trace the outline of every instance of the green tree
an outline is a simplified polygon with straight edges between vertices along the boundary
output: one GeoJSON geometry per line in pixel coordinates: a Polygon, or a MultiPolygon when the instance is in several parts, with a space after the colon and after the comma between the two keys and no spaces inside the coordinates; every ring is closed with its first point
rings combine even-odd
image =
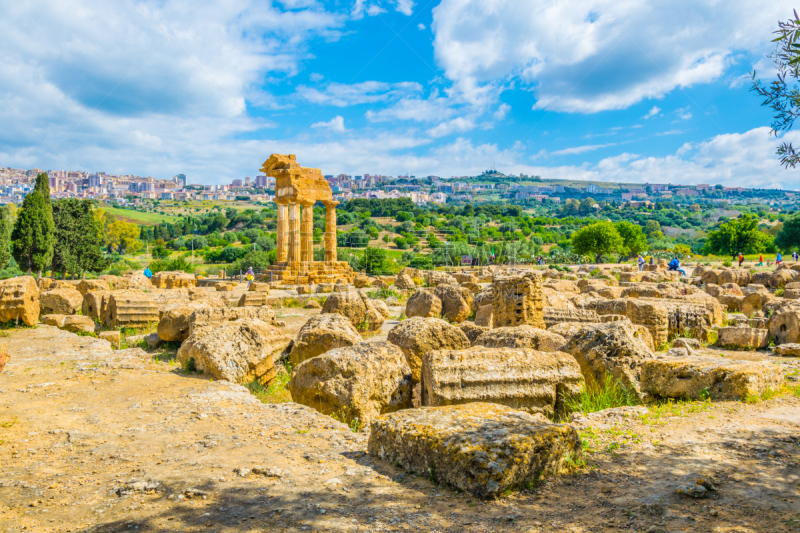
{"type": "Polygon", "coordinates": [[[11,258],[11,232],[12,230],[11,215],[6,205],[5,206],[0,207],[0,270],[5,269],[11,258]]]}
{"type": "Polygon", "coordinates": [[[64,274],[79,275],[83,278],[86,271],[98,271],[108,267],[108,260],[103,257],[102,249],[103,239],[103,226],[101,221],[93,215],[92,204],[90,200],[65,199],[53,201],[53,214],[55,238],[52,265],[52,273],[60,272],[64,274]]]}
{"type": "Polygon", "coordinates": [[[742,214],[739,218],[730,220],[723,223],[718,230],[710,231],[703,253],[732,256],[740,252],[744,254],[766,252],[772,243],[772,237],[758,230],[758,216],[750,214],[742,214]]]}
{"type": "Polygon", "coordinates": [[[645,225],[644,231],[648,236],[652,236],[654,233],[662,231],[660,223],[656,220],[648,220],[645,225]]]}
{"type": "Polygon", "coordinates": [[[784,251],[788,251],[800,248],[800,211],[785,220],[782,228],[775,239],[775,243],[776,247],[784,251]]]}
{"type": "MultiPolygon", "coordinates": [[[[757,79],[757,74],[755,70],[751,73],[753,82],[751,90],[763,98],[762,105],[772,108],[775,113],[771,126],[773,134],[777,136],[779,132],[791,130],[793,123],[800,114],[800,94],[795,83],[800,77],[800,18],[795,10],[793,19],[783,22],[779,22],[779,28],[774,32],[778,37],[772,41],[777,43],[777,50],[768,57],[772,58],[777,72],[777,79],[766,85],[757,79]]],[[[794,168],[800,161],[800,155],[791,143],[783,143],[777,148],[777,153],[781,158],[781,165],[794,168]]]]}
{"type": "Polygon", "coordinates": [[[39,277],[50,264],[53,256],[54,238],[54,226],[52,212],[52,207],[49,196],[49,185],[46,174],[38,174],[33,192],[25,197],[11,236],[12,244],[12,254],[19,266],[30,274],[33,270],[37,270],[39,277]]]}
{"type": "Polygon", "coordinates": [[[614,224],[623,241],[622,251],[626,256],[631,257],[647,250],[648,246],[647,240],[640,225],[625,221],[621,221],[614,224]]]}
{"type": "Polygon", "coordinates": [[[375,248],[369,247],[365,250],[364,259],[364,266],[368,274],[385,274],[388,269],[387,264],[387,259],[388,255],[387,250],[380,248],[375,248]]]}
{"type": "Polygon", "coordinates": [[[599,263],[602,256],[608,254],[620,251],[624,245],[624,240],[617,230],[613,223],[607,221],[603,221],[592,224],[580,229],[573,234],[571,240],[574,253],[594,256],[596,263],[599,263]]]}

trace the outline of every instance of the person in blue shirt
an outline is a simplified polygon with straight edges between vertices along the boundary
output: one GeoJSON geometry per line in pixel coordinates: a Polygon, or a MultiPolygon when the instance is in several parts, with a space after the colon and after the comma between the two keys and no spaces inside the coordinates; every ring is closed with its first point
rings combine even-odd
{"type": "Polygon", "coordinates": [[[145,277],[146,277],[149,279],[151,278],[153,274],[149,267],[149,265],[144,271],[143,273],[145,277]]]}
{"type": "Polygon", "coordinates": [[[782,254],[779,252],[778,251],[776,258],[776,263],[777,265],[781,264],[782,260],[782,254]]]}
{"type": "Polygon", "coordinates": [[[687,276],[685,271],[680,268],[680,261],[676,258],[674,258],[668,265],[668,270],[672,271],[676,271],[680,272],[683,277],[687,276]]]}

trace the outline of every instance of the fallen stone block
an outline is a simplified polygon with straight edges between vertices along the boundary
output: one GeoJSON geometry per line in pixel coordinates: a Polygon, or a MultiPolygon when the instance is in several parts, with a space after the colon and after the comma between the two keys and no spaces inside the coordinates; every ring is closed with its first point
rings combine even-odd
{"type": "Polygon", "coordinates": [[[104,325],[109,328],[115,328],[124,326],[131,327],[141,327],[158,322],[159,318],[158,304],[150,295],[136,291],[123,291],[112,293],[109,299],[104,320],[104,325]]]}
{"type": "Polygon", "coordinates": [[[95,333],[97,325],[90,317],[79,315],[71,315],[65,317],[60,328],[61,329],[75,333],[95,333]]]}
{"type": "Polygon", "coordinates": [[[490,328],[492,327],[492,318],[493,306],[488,304],[478,308],[475,317],[475,325],[478,326],[490,328]]]}
{"type": "Polygon", "coordinates": [[[459,329],[466,335],[470,343],[474,343],[477,338],[484,333],[490,330],[488,327],[480,326],[470,322],[464,322],[459,325],[459,329]]]}
{"type": "Polygon", "coordinates": [[[108,302],[112,292],[109,290],[88,291],[84,296],[82,304],[82,312],[84,316],[88,316],[93,319],[102,321],[106,315],[108,302]]]}
{"type": "Polygon", "coordinates": [[[19,321],[28,326],[32,326],[38,322],[40,311],[39,291],[35,280],[30,276],[22,276],[0,281],[0,322],[19,321]]]}
{"type": "Polygon", "coordinates": [[[157,332],[160,339],[167,342],[183,342],[190,334],[191,319],[192,313],[197,310],[210,307],[202,301],[192,301],[171,308],[163,313],[158,323],[157,332]]]}
{"type": "Polygon", "coordinates": [[[293,344],[290,354],[292,367],[296,368],[300,363],[334,349],[358,344],[363,338],[348,319],[336,313],[318,315],[309,319],[301,329],[293,344]]]}
{"type": "Polygon", "coordinates": [[[800,357],[800,344],[796,343],[791,343],[789,344],[782,344],[775,347],[775,353],[780,356],[793,357],[800,357]]]}
{"type": "Polygon", "coordinates": [[[430,351],[445,349],[458,350],[470,347],[470,341],[460,329],[441,319],[428,317],[429,318],[414,317],[402,321],[388,332],[387,341],[398,346],[404,355],[410,367],[414,382],[419,383],[421,379],[422,358],[430,351]]]}
{"type": "Polygon", "coordinates": [[[412,383],[410,369],[403,354],[398,347],[386,342],[368,342],[331,350],[303,362],[294,369],[289,386],[293,401],[311,407],[324,414],[333,415],[352,426],[354,421],[361,426],[366,426],[379,415],[412,407],[412,383]]]}
{"type": "Polygon", "coordinates": [[[86,294],[91,291],[109,291],[111,290],[107,282],[102,280],[84,280],[79,281],[76,288],[84,298],[86,294]]]}
{"type": "Polygon", "coordinates": [[[538,417],[499,405],[482,403],[471,403],[466,405],[412,409],[382,416],[372,422],[368,448],[370,454],[411,472],[457,488],[481,498],[495,498],[509,487],[518,486],[560,473],[568,457],[574,460],[582,456],[581,441],[576,430],[570,426],[542,423],[538,417]]]}
{"type": "Polygon", "coordinates": [[[103,340],[110,342],[114,346],[118,348],[120,347],[120,331],[102,331],[98,333],[98,337],[103,340]]]}
{"type": "Polygon", "coordinates": [[[597,323],[601,321],[599,316],[595,311],[587,309],[562,308],[543,307],[543,318],[548,331],[553,326],[560,323],[597,323]]]}
{"type": "Polygon", "coordinates": [[[364,291],[359,289],[355,291],[341,292],[335,292],[328,297],[322,307],[322,313],[337,313],[348,318],[355,327],[360,331],[376,331],[381,327],[385,320],[383,316],[368,297],[364,291]]]}
{"type": "Polygon", "coordinates": [[[635,326],[626,320],[585,327],[575,334],[563,349],[575,358],[588,385],[604,386],[608,376],[612,376],[624,387],[632,391],[639,391],[640,369],[643,363],[655,357],[652,351],[643,339],[635,326]]]}
{"type": "Polygon", "coordinates": [[[788,306],[778,310],[769,318],[768,325],[769,332],[773,339],[776,345],[791,343],[800,343],[800,306],[788,306]]]}
{"type": "Polygon", "coordinates": [[[641,385],[643,391],[658,397],[681,399],[700,399],[706,397],[716,400],[743,400],[749,397],[759,396],[768,389],[778,390],[783,380],[783,374],[779,367],[767,361],[741,361],[709,357],[690,357],[677,359],[661,359],[646,361],[641,368],[641,385]]]}
{"type": "Polygon", "coordinates": [[[556,352],[567,343],[565,338],[553,332],[526,325],[521,326],[497,328],[489,331],[480,336],[473,344],[490,348],[527,348],[547,352],[556,352]]]}
{"type": "Polygon", "coordinates": [[[577,362],[569,354],[561,352],[547,352],[522,348],[487,348],[483,346],[476,346],[462,350],[439,350],[426,353],[422,360],[422,404],[429,406],[453,405],[474,402],[485,402],[501,404],[516,409],[551,417],[557,412],[561,412],[565,399],[580,392],[584,382],[577,362]]]}
{"type": "Polygon", "coordinates": [[[260,320],[251,319],[194,328],[191,334],[183,343],[177,353],[177,359],[184,366],[192,359],[195,368],[218,380],[225,380],[245,385],[255,380],[267,387],[274,379],[277,373],[274,364],[290,344],[292,339],[272,326],[260,320]]]}
{"type": "Polygon", "coordinates": [[[74,288],[67,289],[55,289],[39,294],[40,314],[56,314],[71,315],[75,314],[82,309],[83,295],[74,288]]]}
{"type": "Polygon", "coordinates": [[[718,345],[729,349],[762,349],[768,347],[769,337],[769,331],[766,329],[761,329],[746,327],[731,326],[718,329],[718,345]]]}
{"type": "Polygon", "coordinates": [[[494,282],[493,315],[493,326],[498,327],[507,327],[527,324],[542,329],[546,328],[543,317],[542,276],[536,273],[528,273],[520,276],[496,278],[494,282]]]}
{"type": "Polygon", "coordinates": [[[442,318],[452,323],[460,323],[467,319],[470,313],[470,307],[468,299],[471,301],[472,297],[468,290],[463,289],[458,285],[441,284],[434,289],[435,296],[439,298],[442,303],[442,318]]]}

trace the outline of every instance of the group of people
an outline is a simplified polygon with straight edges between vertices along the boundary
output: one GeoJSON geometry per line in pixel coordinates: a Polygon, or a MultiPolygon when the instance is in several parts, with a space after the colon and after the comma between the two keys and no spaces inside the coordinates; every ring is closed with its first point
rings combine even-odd
{"type": "MultiPolygon", "coordinates": [[[[680,268],[680,262],[677,258],[673,258],[668,264],[668,271],[676,271],[680,273],[683,277],[687,276],[686,272],[680,268]]],[[[639,271],[643,271],[646,261],[642,254],[639,254],[637,260],[639,271]]],[[[654,265],[654,258],[650,255],[649,262],[650,265],[654,265]]]]}

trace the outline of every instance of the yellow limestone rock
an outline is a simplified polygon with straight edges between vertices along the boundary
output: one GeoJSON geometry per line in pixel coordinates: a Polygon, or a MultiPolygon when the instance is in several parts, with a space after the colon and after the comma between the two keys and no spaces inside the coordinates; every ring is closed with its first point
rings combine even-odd
{"type": "Polygon", "coordinates": [[[568,425],[550,424],[536,416],[500,405],[479,402],[462,405],[408,409],[380,416],[372,422],[368,447],[369,453],[406,470],[471,493],[479,498],[494,498],[510,487],[520,485],[560,473],[567,456],[575,460],[582,456],[582,445],[576,429],[568,425]]]}
{"type": "Polygon", "coordinates": [[[27,326],[31,326],[37,323],[40,312],[39,292],[35,280],[30,276],[23,276],[0,281],[0,322],[21,321],[27,326]]]}

